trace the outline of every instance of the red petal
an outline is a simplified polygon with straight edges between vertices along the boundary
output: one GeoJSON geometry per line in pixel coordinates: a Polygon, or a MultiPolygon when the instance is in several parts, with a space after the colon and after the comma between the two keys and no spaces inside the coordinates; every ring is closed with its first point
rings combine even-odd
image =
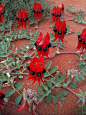
{"type": "Polygon", "coordinates": [[[26,101],[25,105],[21,105],[21,107],[16,111],[21,111],[29,108],[29,106],[27,102],[26,101]]]}

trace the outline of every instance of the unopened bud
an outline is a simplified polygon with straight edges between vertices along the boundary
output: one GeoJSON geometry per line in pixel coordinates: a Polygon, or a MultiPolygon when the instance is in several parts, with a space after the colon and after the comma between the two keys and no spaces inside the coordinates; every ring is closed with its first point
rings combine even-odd
{"type": "Polygon", "coordinates": [[[16,46],[15,53],[16,54],[17,54],[17,50],[18,51],[16,46]]]}
{"type": "Polygon", "coordinates": [[[33,94],[31,92],[29,95],[30,99],[34,98],[33,97],[33,94]]]}
{"type": "Polygon", "coordinates": [[[60,54],[60,52],[56,51],[56,54],[60,54]]]}
{"type": "Polygon", "coordinates": [[[27,99],[26,97],[23,98],[25,102],[27,99]]]}
{"type": "Polygon", "coordinates": [[[10,78],[10,74],[8,73],[6,73],[9,78],[10,78]]]}
{"type": "Polygon", "coordinates": [[[53,26],[54,25],[50,25],[51,29],[53,26]]]}
{"type": "Polygon", "coordinates": [[[74,75],[71,75],[71,78],[74,78],[74,75]]]}
{"type": "Polygon", "coordinates": [[[35,26],[35,29],[38,29],[38,26],[35,26]]]}
{"type": "Polygon", "coordinates": [[[32,103],[32,100],[30,99],[27,101],[30,107],[31,107],[32,103]]]}
{"type": "Polygon", "coordinates": [[[67,73],[68,76],[70,76],[70,70],[68,70],[67,73]]]}
{"type": "Polygon", "coordinates": [[[36,50],[36,47],[33,47],[33,50],[36,50]]]}
{"type": "Polygon", "coordinates": [[[31,93],[35,96],[37,96],[37,92],[35,91],[34,91],[31,93]]]}
{"type": "Polygon", "coordinates": [[[26,49],[29,50],[29,46],[27,46],[26,49]]]}
{"type": "Polygon", "coordinates": [[[37,97],[35,97],[37,96],[33,97],[33,100],[36,104],[37,102],[37,97]]]}
{"type": "Polygon", "coordinates": [[[10,41],[8,37],[7,40],[8,41],[10,41]]]}
{"type": "Polygon", "coordinates": [[[76,52],[77,56],[80,52],[78,51],[76,52]]]}

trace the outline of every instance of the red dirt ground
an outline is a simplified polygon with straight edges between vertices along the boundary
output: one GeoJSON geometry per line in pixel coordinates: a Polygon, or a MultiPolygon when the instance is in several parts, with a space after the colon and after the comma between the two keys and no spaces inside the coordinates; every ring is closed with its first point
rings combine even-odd
{"type": "MultiPolygon", "coordinates": [[[[58,102],[55,106],[52,102],[48,103],[44,100],[43,101],[39,103],[39,108],[37,108],[36,113],[37,111],[38,115],[77,115],[75,111],[78,109],[78,104],[76,104],[78,100],[78,98],[74,95],[67,91],[68,93],[66,97],[67,99],[65,101],[61,101],[58,97],[58,102]]],[[[78,56],[74,54],[60,54],[62,55],[58,55],[51,59],[53,63],[52,66],[58,65],[58,70],[62,72],[65,72],[65,70],[72,69],[78,69],[77,63],[78,61],[78,56]]],[[[66,21],[67,25],[69,25],[70,29],[75,30],[75,32],[74,34],[66,35],[64,39],[64,40],[68,41],[64,43],[65,48],[64,50],[60,49],[60,52],[75,52],[75,49],[77,45],[78,40],[77,39],[77,32],[80,32],[86,26],[83,24],[79,24],[72,21],[66,21]]],[[[59,6],[60,5],[63,3],[66,6],[64,7],[68,6],[66,5],[73,6],[76,8],[84,8],[82,9],[86,10],[86,0],[81,0],[83,1],[77,0],[51,0],[53,1],[53,5],[59,6]]],[[[31,115],[31,113],[26,110],[25,110],[21,112],[17,112],[15,111],[19,108],[9,103],[4,107],[3,108],[3,115],[31,115]]],[[[38,82],[36,81],[33,86],[32,84],[32,80],[27,80],[28,76],[24,76],[24,77],[25,78],[20,81],[24,83],[24,86],[27,90],[27,88],[36,89],[36,86],[38,86],[38,82]],[[29,84],[29,85],[27,84],[28,82],[29,84]]],[[[78,83],[79,87],[75,89],[73,90],[77,93],[79,92],[79,88],[84,92],[85,90],[86,92],[86,80],[83,81],[78,83]]],[[[29,41],[24,39],[25,40],[19,40],[14,42],[16,48],[17,47],[19,50],[21,45],[22,47],[25,43],[29,43],[29,41]]],[[[39,27],[49,26],[51,25],[51,21],[49,20],[46,21],[48,22],[40,22],[39,27]]],[[[43,34],[46,34],[48,31],[49,33],[53,32],[51,28],[46,28],[44,29],[40,29],[43,34]]],[[[19,95],[16,93],[10,97],[10,100],[14,102],[15,101],[15,97],[19,95]]],[[[56,51],[56,48],[50,48],[50,50],[49,55],[54,54],[52,53],[56,51]]],[[[0,90],[4,92],[2,93],[6,93],[7,90],[11,88],[9,87],[5,87],[7,88],[3,88],[0,90]]],[[[27,29],[30,30],[32,28],[34,28],[34,26],[29,26],[31,25],[27,24],[27,29]]],[[[65,20],[70,19],[69,15],[64,17],[65,20]]],[[[46,64],[51,60],[47,59],[45,61],[45,66],[46,68],[46,64]]],[[[56,95],[56,91],[59,89],[57,88],[53,90],[56,95]]],[[[85,17],[85,22],[86,20],[86,15],[85,17]]],[[[62,88],[61,91],[63,91],[62,88]]],[[[19,91],[22,92],[22,91],[23,90],[19,91]]],[[[17,28],[12,28],[15,29],[17,28]]],[[[20,29],[21,31],[21,28],[20,29]]]]}

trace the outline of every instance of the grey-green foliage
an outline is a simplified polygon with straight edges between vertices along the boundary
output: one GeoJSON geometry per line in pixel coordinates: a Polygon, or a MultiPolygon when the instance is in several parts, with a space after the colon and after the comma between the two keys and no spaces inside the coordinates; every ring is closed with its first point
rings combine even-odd
{"type": "Polygon", "coordinates": [[[41,3],[41,5],[44,11],[43,14],[43,18],[46,18],[44,17],[49,16],[50,12],[51,5],[50,4],[52,3],[48,2],[44,1],[46,0],[1,0],[0,4],[2,2],[5,8],[6,15],[8,16],[8,19],[16,19],[16,18],[18,14],[18,12],[19,10],[24,8],[26,12],[27,9],[28,11],[28,18],[34,17],[33,16],[33,12],[32,11],[34,7],[34,3],[37,2],[37,3],[41,3]]]}

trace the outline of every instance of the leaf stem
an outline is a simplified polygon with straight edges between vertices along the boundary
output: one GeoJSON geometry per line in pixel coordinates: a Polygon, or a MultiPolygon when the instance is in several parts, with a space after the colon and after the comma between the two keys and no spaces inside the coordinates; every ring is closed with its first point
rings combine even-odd
{"type": "Polygon", "coordinates": [[[16,88],[12,85],[10,84],[13,89],[15,89],[15,90],[19,95],[23,95],[21,94],[20,94],[16,88]]]}

